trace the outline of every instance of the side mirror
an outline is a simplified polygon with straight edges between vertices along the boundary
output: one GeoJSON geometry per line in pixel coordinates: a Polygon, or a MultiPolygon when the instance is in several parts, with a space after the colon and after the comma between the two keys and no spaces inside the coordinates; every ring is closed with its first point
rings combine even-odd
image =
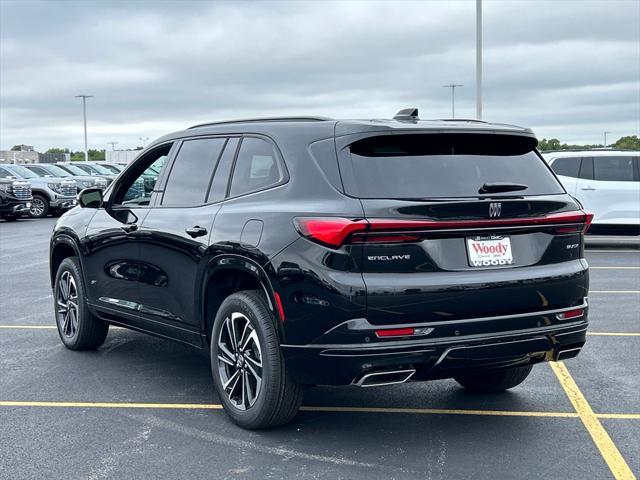
{"type": "Polygon", "coordinates": [[[86,188],[80,192],[77,196],[77,200],[79,205],[84,208],[100,208],[103,203],[103,199],[102,190],[98,188],[86,188]]]}

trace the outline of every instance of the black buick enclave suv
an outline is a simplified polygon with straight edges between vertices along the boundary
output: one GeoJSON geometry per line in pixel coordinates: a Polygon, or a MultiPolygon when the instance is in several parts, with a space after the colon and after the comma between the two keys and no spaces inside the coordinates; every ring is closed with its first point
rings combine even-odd
{"type": "Polygon", "coordinates": [[[536,363],[576,356],[586,340],[588,266],[583,254],[583,235],[592,217],[563,188],[536,150],[537,140],[528,128],[461,120],[421,121],[413,109],[402,111],[392,120],[334,120],[323,118],[274,118],[204,124],[160,138],[144,150],[104,192],[89,188],[79,194],[79,205],[59,219],[51,239],[50,264],[57,325],[61,341],[70,349],[96,349],[104,342],[109,325],[120,325],[210,350],[214,385],[229,416],[244,428],[262,428],[286,423],[297,413],[305,385],[373,386],[452,377],[465,387],[480,392],[505,390],[521,383],[536,363]],[[140,181],[149,169],[160,172],[153,185],[140,181]]]}

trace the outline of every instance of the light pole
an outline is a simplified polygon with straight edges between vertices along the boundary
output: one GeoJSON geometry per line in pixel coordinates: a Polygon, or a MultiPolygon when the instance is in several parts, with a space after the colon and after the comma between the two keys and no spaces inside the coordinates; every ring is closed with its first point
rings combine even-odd
{"type": "Polygon", "coordinates": [[[607,135],[613,132],[608,131],[604,131],[604,148],[607,148],[607,135]]]}
{"type": "Polygon", "coordinates": [[[476,0],[476,120],[482,120],[482,0],[476,0]]]}
{"type": "Polygon", "coordinates": [[[139,139],[142,143],[143,144],[143,148],[147,147],[146,146],[146,143],[149,139],[149,137],[139,137],[139,139]]]}
{"type": "Polygon", "coordinates": [[[93,95],[80,94],[75,96],[75,98],[82,98],[83,106],[83,110],[84,132],[84,147],[85,161],[88,161],[87,131],[86,102],[87,97],[92,99],[93,95]]]}
{"type": "Polygon", "coordinates": [[[107,145],[111,145],[112,147],[112,151],[116,150],[115,149],[115,145],[119,143],[120,142],[107,142],[107,145]]]}
{"type": "Polygon", "coordinates": [[[444,88],[451,88],[451,100],[452,114],[451,119],[455,118],[455,89],[458,87],[462,87],[465,85],[459,84],[455,84],[454,83],[450,84],[441,86],[444,88]]]}

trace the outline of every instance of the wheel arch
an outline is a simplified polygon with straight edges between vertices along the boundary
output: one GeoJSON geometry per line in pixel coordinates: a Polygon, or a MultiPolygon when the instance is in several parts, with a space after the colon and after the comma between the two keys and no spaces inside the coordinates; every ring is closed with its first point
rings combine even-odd
{"type": "Polygon", "coordinates": [[[51,239],[50,256],[49,262],[50,270],[50,279],[51,287],[53,288],[57,272],[60,265],[64,259],[74,256],[78,257],[82,266],[82,257],[80,253],[80,250],[76,242],[70,237],[66,235],[59,235],[51,239]]]}
{"type": "Polygon", "coordinates": [[[201,308],[200,315],[202,322],[203,332],[209,342],[214,319],[220,305],[228,296],[238,291],[253,289],[261,289],[267,302],[267,306],[273,313],[280,341],[284,343],[284,331],[282,327],[283,320],[277,307],[276,292],[266,271],[256,262],[244,256],[233,254],[219,255],[210,260],[203,277],[200,304],[201,308]]]}

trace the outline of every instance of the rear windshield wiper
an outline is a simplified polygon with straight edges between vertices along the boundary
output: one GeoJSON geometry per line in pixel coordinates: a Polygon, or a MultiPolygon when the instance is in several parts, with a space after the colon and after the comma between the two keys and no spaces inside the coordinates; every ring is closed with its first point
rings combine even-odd
{"type": "Polygon", "coordinates": [[[481,194],[505,192],[525,190],[529,187],[523,184],[504,182],[494,182],[490,183],[485,183],[477,192],[481,194]]]}

